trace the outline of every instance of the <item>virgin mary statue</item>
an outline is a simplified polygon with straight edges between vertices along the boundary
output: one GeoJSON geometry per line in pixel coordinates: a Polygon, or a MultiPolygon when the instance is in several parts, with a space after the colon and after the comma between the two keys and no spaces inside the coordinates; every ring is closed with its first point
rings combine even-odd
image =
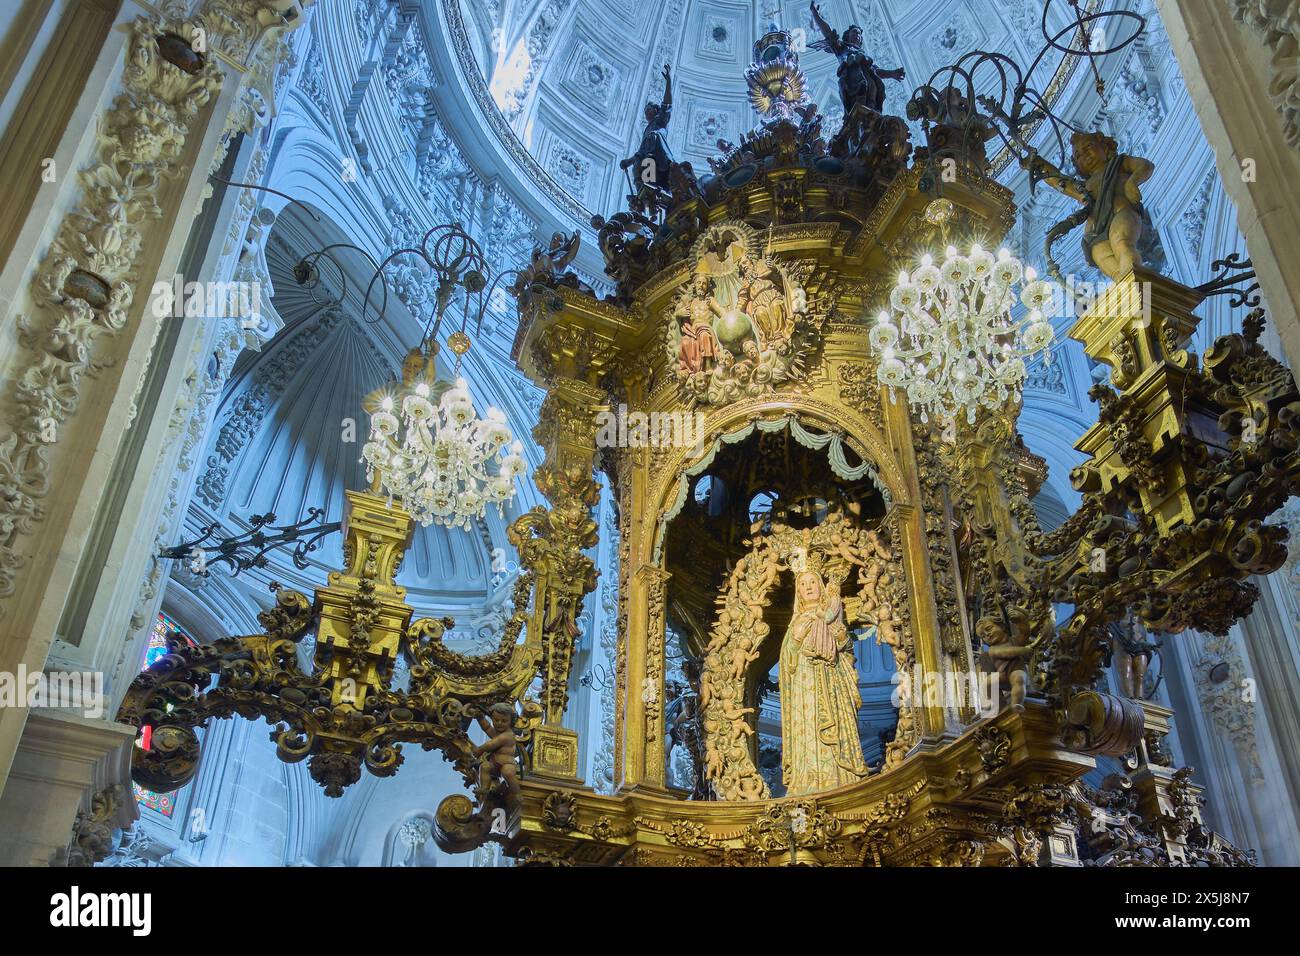
{"type": "Polygon", "coordinates": [[[825,587],[819,572],[808,569],[796,574],[794,611],[780,650],[779,679],[782,728],[783,778],[788,795],[800,795],[839,787],[856,781],[870,773],[861,751],[856,716],[862,702],[839,594],[825,587]]]}

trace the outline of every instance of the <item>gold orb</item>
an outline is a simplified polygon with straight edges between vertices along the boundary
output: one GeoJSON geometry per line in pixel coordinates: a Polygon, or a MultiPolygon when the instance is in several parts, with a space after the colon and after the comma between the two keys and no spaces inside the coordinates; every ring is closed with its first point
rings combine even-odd
{"type": "Polygon", "coordinates": [[[932,225],[940,226],[950,221],[955,213],[955,208],[951,200],[940,198],[931,201],[927,206],[924,214],[926,221],[932,225]]]}
{"type": "Polygon", "coordinates": [[[461,331],[457,331],[448,337],[448,345],[453,352],[458,355],[463,355],[468,352],[472,344],[468,335],[461,331]]]}

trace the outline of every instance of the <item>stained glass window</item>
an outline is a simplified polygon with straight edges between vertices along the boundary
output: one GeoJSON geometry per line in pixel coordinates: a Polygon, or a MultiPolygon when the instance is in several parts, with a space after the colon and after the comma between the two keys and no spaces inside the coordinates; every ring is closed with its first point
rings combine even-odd
{"type": "MultiPolygon", "coordinates": [[[[166,638],[169,633],[178,633],[192,646],[195,642],[176,621],[161,611],[156,617],[143,658],[141,669],[147,669],[167,652],[166,638]]],[[[175,808],[175,793],[156,793],[133,783],[132,787],[137,803],[166,817],[171,817],[175,808]]]]}
{"type": "Polygon", "coordinates": [[[141,669],[147,669],[166,653],[166,637],[168,633],[179,633],[191,646],[195,643],[181,626],[176,621],[166,614],[160,612],[156,617],[145,653],[141,669]]]}
{"type": "Polygon", "coordinates": [[[132,786],[134,794],[138,804],[170,818],[174,812],[175,804],[175,793],[160,794],[146,789],[133,782],[132,786]]]}

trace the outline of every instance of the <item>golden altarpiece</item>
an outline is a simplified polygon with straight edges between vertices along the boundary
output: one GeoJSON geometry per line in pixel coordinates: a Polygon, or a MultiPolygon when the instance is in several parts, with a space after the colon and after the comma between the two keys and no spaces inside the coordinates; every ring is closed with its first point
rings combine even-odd
{"type": "MultiPolygon", "coordinates": [[[[989,177],[986,126],[965,102],[929,89],[913,101],[926,120],[923,145],[867,96],[831,138],[806,100],[788,35],[777,31],[760,41],[748,79],[762,126],[723,154],[706,182],[659,151],[651,110],[630,211],[593,222],[616,292],[602,301],[564,268],[573,250],[560,236],[519,274],[518,365],[547,392],[534,435],[546,456],[533,478],[546,501],[510,526],[522,569],[512,617],[494,654],[466,658],[441,643],[448,620],[415,620],[395,580],[411,519],[381,495],[349,492],[346,564],[314,598],[281,590],[262,635],[176,648],[134,684],[119,718],[150,730],[150,747],[136,749],[135,779],[154,790],[173,789],[194,774],[199,748],[193,727],[232,714],[268,719],[281,758],[307,761],[312,777],[335,796],[367,771],[396,773],[403,741],[442,751],[474,790],[441,802],[436,837],[445,850],[466,850],[492,839],[522,863],[569,865],[1237,865],[1250,860],[1203,826],[1190,769],[1173,767],[1162,743],[1173,714],[1151,702],[1100,689],[1116,623],[1130,617],[1171,636],[1190,626],[1220,632],[1249,610],[1256,593],[1246,577],[1279,567],[1286,530],[1262,523],[1297,486],[1298,397],[1290,374],[1259,347],[1260,313],[1200,358],[1186,350],[1206,288],[1188,289],[1131,261],[1069,331],[1111,376],[1094,390],[1101,418],[1077,443],[1089,459],[1070,476],[1084,503],[1057,531],[1041,531],[1029,503],[1046,471],[1017,435],[1018,392],[968,418],[927,419],[880,381],[872,317],[919,252],[953,241],[996,247],[1015,221],[1012,194],[989,177]],[[620,527],[613,795],[597,794],[578,778],[580,738],[564,725],[580,609],[598,580],[592,558],[601,473],[612,491],[620,527]],[[900,681],[899,724],[878,768],[865,765],[858,737],[854,638],[888,646],[900,681]],[[699,665],[691,692],[701,785],[693,796],[668,786],[667,639],[670,626],[699,665]],[[786,796],[774,797],[757,766],[756,723],[761,680],[778,668],[786,796]],[[1125,768],[1096,787],[1082,780],[1104,755],[1125,768]],[[295,643],[315,629],[314,668],[299,668],[295,643]],[[981,700],[973,675],[998,674],[993,701],[981,700]],[[411,663],[407,688],[392,686],[398,654],[411,663]],[[475,746],[468,731],[476,720],[490,739],[475,746]]],[[[406,384],[434,380],[432,361],[408,363],[406,384]]],[[[1075,143],[1081,172],[1089,143],[1075,143]]]]}

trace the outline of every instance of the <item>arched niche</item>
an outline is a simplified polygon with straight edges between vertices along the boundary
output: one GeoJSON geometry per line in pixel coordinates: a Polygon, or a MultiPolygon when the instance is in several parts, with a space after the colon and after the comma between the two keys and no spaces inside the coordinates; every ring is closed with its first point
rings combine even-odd
{"type": "MultiPolygon", "coordinates": [[[[776,663],[794,595],[789,562],[790,541],[774,548],[773,527],[779,523],[788,533],[830,536],[829,527],[842,527],[853,548],[870,548],[872,564],[886,572],[881,591],[870,600],[889,604],[884,628],[854,617],[854,625],[878,655],[878,639],[896,671],[905,671],[914,659],[899,530],[900,521],[915,520],[915,511],[897,506],[908,499],[902,473],[879,432],[868,421],[840,412],[833,419],[815,400],[784,396],[781,402],[751,403],[748,411],[732,408],[708,422],[700,445],[669,458],[671,465],[651,476],[654,489],[644,531],[650,534],[649,564],[664,585],[649,588],[647,680],[662,672],[663,627],[672,626],[701,663],[700,692],[706,740],[713,743],[703,756],[715,795],[724,799],[761,799],[770,795],[756,767],[758,699],[763,679],[776,663]],[[721,509],[714,493],[696,495],[701,480],[726,491],[721,509]],[[749,511],[773,504],[780,518],[749,511]],[[744,611],[747,600],[763,608],[757,615],[744,611]]],[[[835,582],[842,600],[856,612],[864,599],[856,568],[842,568],[835,582]]],[[[895,766],[911,743],[915,721],[909,711],[900,722],[898,736],[888,743],[887,766],[895,766]]],[[[646,690],[648,737],[654,738],[655,700],[646,690]]],[[[647,752],[647,766],[653,769],[658,754],[647,752]]]]}
{"type": "Polygon", "coordinates": [[[386,833],[382,862],[383,867],[432,867],[438,865],[438,851],[433,840],[434,814],[429,811],[420,810],[407,813],[393,824],[386,833]]]}

